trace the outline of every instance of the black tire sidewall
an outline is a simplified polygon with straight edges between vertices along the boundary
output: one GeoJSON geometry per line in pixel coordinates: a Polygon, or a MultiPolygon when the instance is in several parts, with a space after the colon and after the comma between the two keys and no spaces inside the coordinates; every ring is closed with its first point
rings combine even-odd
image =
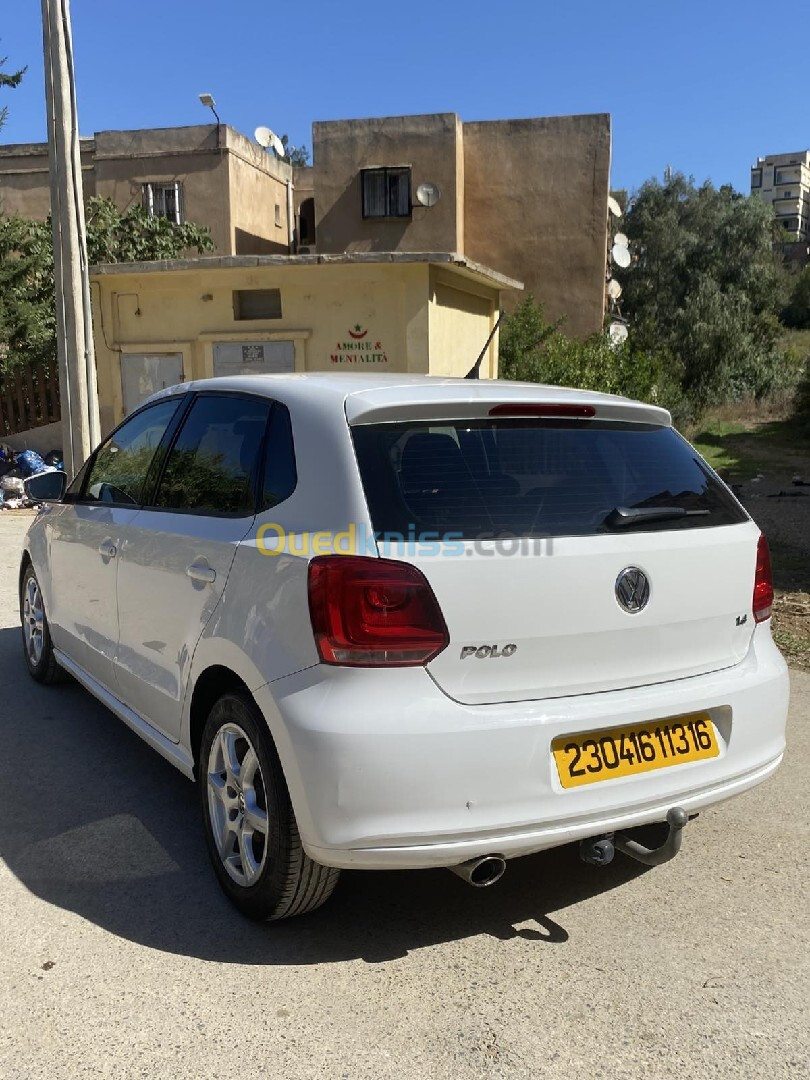
{"type": "Polygon", "coordinates": [[[198,785],[207,849],[220,884],[231,901],[249,918],[263,920],[272,918],[282,898],[289,876],[292,835],[295,827],[291,804],[279,759],[263,718],[247,695],[234,692],[224,695],[214,705],[207,720],[201,741],[198,765],[198,785]],[[258,881],[250,886],[241,886],[231,878],[221,860],[212,830],[208,800],[208,757],[215,737],[222,726],[228,723],[237,724],[246,733],[259,759],[267,803],[268,826],[266,860],[258,881]]]}

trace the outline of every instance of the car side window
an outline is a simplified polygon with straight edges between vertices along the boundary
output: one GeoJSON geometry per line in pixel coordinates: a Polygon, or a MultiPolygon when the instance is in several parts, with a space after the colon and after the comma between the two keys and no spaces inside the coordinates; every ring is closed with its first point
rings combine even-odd
{"type": "Polygon", "coordinates": [[[279,403],[274,403],[266,441],[261,510],[270,509],[289,497],[296,487],[297,477],[294,448],[290,417],[287,407],[279,403]]]}
{"type": "Polygon", "coordinates": [[[155,403],[139,411],[117,429],[99,448],[88,469],[84,468],[80,471],[87,474],[82,490],[81,501],[123,505],[141,505],[147,477],[161,442],[180,405],[180,398],[170,398],[155,403]]]}
{"type": "Polygon", "coordinates": [[[271,402],[263,398],[225,394],[201,394],[193,403],[169,452],[153,505],[158,507],[199,514],[244,516],[255,512],[255,495],[259,472],[260,458],[271,402]]]}

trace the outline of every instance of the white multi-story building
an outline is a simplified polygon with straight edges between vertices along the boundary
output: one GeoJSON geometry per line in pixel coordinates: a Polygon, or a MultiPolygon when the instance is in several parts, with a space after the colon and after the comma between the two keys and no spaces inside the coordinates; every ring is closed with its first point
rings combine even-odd
{"type": "Polygon", "coordinates": [[[786,240],[804,242],[810,238],[810,150],[760,157],[751,170],[751,192],[773,206],[777,217],[787,233],[786,240]]]}

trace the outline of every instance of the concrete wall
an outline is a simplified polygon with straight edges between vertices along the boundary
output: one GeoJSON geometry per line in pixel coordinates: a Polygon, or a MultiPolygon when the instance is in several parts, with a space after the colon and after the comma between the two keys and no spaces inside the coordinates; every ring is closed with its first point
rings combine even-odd
{"type": "MultiPolygon", "coordinates": [[[[479,290],[469,283],[447,274],[441,268],[431,268],[431,301],[429,311],[430,342],[429,348],[433,366],[445,374],[460,377],[466,376],[482,351],[497,319],[497,299],[491,290],[483,288],[479,290]]],[[[498,342],[496,333],[479,368],[481,378],[497,378],[497,354],[498,342]]]]}
{"type": "Polygon", "coordinates": [[[95,171],[97,195],[111,199],[122,212],[142,202],[142,185],[148,182],[177,182],[181,183],[184,219],[209,226],[218,253],[232,253],[227,157],[217,146],[217,129],[214,124],[180,129],[99,132],[96,136],[95,171]]]}
{"type": "Polygon", "coordinates": [[[62,422],[60,421],[11,435],[3,436],[1,441],[16,451],[27,449],[33,449],[44,457],[49,451],[62,449],[62,422]]]}
{"type": "Polygon", "coordinates": [[[541,301],[549,318],[565,317],[564,330],[569,335],[582,336],[599,331],[603,325],[611,139],[609,115],[595,115],[464,123],[465,255],[525,282],[525,290],[541,301]]]}
{"type": "Polygon", "coordinates": [[[461,125],[454,113],[313,123],[313,148],[317,247],[319,253],[337,253],[348,251],[460,251],[463,241],[458,203],[461,196],[461,125]],[[382,166],[410,166],[412,173],[412,199],[415,204],[410,218],[365,220],[362,215],[361,170],[382,166]],[[429,210],[415,203],[415,189],[425,180],[437,183],[441,192],[440,202],[429,210]]]}
{"type": "MultiPolygon", "coordinates": [[[[9,216],[15,215],[42,220],[46,218],[50,210],[49,164],[47,144],[37,143],[0,146],[0,211],[9,216]]],[[[80,145],[85,195],[89,197],[95,193],[95,182],[93,168],[94,139],[82,139],[80,145]]]]}
{"type": "Polygon", "coordinates": [[[296,370],[368,370],[439,374],[465,374],[484,345],[498,301],[498,287],[483,285],[449,266],[437,271],[428,262],[347,264],[315,264],[206,268],[203,262],[195,269],[154,272],[105,272],[94,276],[94,324],[102,429],[109,430],[123,415],[120,352],[143,354],[182,353],[184,379],[211,377],[216,343],[294,342],[296,370]],[[282,319],[238,321],[234,318],[233,289],[281,289],[282,319]]]}
{"type": "MultiPolygon", "coordinates": [[[[317,123],[313,125],[314,168],[307,179],[314,185],[318,252],[369,251],[456,251],[519,280],[541,301],[551,319],[564,315],[566,333],[581,337],[599,331],[603,326],[611,139],[610,118],[607,114],[463,123],[453,114],[431,115],[317,123]],[[436,181],[442,194],[439,203],[429,210],[414,203],[411,218],[398,220],[362,219],[361,170],[380,165],[409,165],[412,170],[412,191],[425,180],[436,181]]],[[[518,294],[507,298],[507,306],[513,306],[518,294]]]]}
{"type": "Polygon", "coordinates": [[[274,157],[263,148],[233,131],[229,131],[230,144],[228,157],[230,222],[231,228],[230,251],[237,255],[248,254],[280,254],[290,252],[287,198],[287,180],[292,178],[292,168],[274,157]]]}
{"type": "MultiPolygon", "coordinates": [[[[209,227],[218,254],[269,254],[289,251],[286,184],[293,170],[229,126],[208,124],[179,128],[98,132],[93,139],[82,141],[83,179],[86,198],[96,194],[111,199],[122,212],[142,202],[142,185],[148,182],[181,183],[184,219],[209,227]],[[280,205],[280,226],[275,221],[275,204],[280,205]]],[[[40,218],[47,216],[50,204],[47,146],[42,143],[0,147],[0,205],[5,213],[40,218]]]]}

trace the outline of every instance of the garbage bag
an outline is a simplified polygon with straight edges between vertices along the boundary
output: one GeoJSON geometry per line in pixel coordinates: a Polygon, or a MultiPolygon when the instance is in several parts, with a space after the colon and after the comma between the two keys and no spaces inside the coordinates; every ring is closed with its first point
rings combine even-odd
{"type": "Polygon", "coordinates": [[[63,454],[61,450],[54,449],[47,454],[44,459],[44,464],[47,466],[51,466],[59,470],[62,470],[64,466],[63,454]]]}
{"type": "Polygon", "coordinates": [[[25,494],[23,478],[6,475],[0,479],[0,488],[6,494],[6,498],[15,497],[23,498],[25,494]]]}
{"type": "Polygon", "coordinates": [[[39,472],[45,471],[45,463],[42,457],[35,450],[24,450],[16,454],[16,463],[25,478],[39,472]]]}

